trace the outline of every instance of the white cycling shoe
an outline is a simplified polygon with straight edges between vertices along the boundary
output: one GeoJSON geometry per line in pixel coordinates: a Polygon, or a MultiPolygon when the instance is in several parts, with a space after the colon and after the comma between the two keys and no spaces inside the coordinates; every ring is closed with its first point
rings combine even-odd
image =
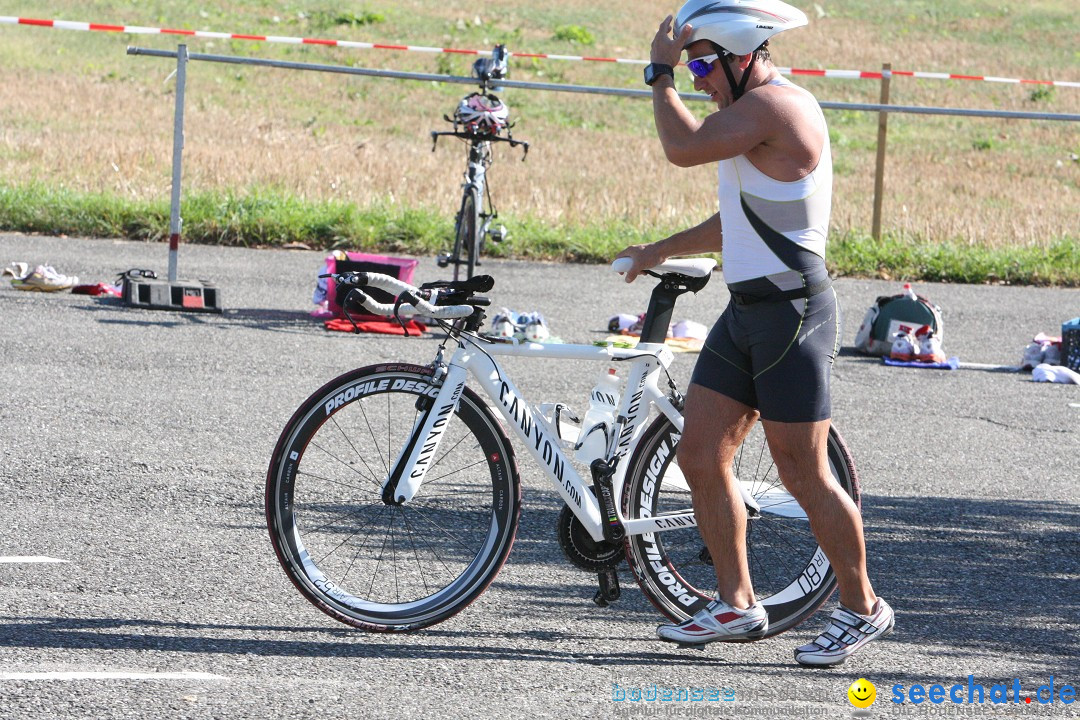
{"type": "Polygon", "coordinates": [[[879,597],[870,615],[859,615],[841,605],[833,612],[825,629],[812,643],[797,648],[794,654],[796,661],[802,665],[823,667],[841,664],[852,654],[870,642],[884,637],[892,631],[894,626],[894,612],[884,599],[879,597]]]}
{"type": "Polygon", "coordinates": [[[662,640],[687,645],[700,645],[716,641],[735,642],[743,642],[757,640],[764,636],[768,629],[768,613],[759,601],[745,610],[736,609],[717,598],[688,620],[678,625],[662,625],[657,628],[657,635],[662,640]]]}

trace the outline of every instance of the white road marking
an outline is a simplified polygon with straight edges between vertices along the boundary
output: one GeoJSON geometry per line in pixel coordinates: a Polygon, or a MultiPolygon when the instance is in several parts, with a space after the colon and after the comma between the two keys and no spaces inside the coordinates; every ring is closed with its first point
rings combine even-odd
{"type": "Polygon", "coordinates": [[[11,564],[24,563],[67,563],[67,560],[52,558],[44,556],[4,556],[0,558],[0,563],[7,563],[11,564]]]}
{"type": "Polygon", "coordinates": [[[51,672],[0,672],[0,681],[7,680],[225,680],[225,677],[209,673],[193,672],[175,672],[171,673],[100,671],[53,671],[51,672]]]}

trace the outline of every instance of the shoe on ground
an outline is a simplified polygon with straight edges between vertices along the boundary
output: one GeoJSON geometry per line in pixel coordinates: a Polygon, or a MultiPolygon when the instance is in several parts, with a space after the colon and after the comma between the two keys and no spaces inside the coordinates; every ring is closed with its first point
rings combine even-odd
{"type": "Polygon", "coordinates": [[[1059,343],[1050,343],[1044,346],[1042,358],[1042,363],[1057,366],[1062,365],[1061,358],[1061,347],[1059,343]]]}
{"type": "Polygon", "coordinates": [[[491,335],[495,337],[506,338],[513,338],[517,329],[516,322],[516,313],[506,308],[502,308],[493,318],[492,323],[491,335]]]}
{"type": "Polygon", "coordinates": [[[546,321],[540,313],[531,313],[525,320],[525,325],[523,333],[525,339],[531,342],[542,342],[550,338],[550,333],[546,321]]]}
{"type": "Polygon", "coordinates": [[[851,655],[870,642],[887,636],[894,629],[894,612],[885,600],[879,597],[870,615],[861,615],[853,612],[841,605],[832,613],[828,624],[823,632],[812,642],[797,648],[794,652],[795,659],[799,664],[816,667],[825,667],[841,664],[851,655]]]}
{"type": "Polygon", "coordinates": [[[68,276],[60,274],[52,266],[40,265],[22,277],[12,277],[11,284],[16,290],[52,292],[67,290],[78,284],[78,278],[74,276],[68,276]]]}
{"type": "Polygon", "coordinates": [[[914,336],[906,332],[898,332],[894,334],[894,339],[891,347],[890,358],[894,360],[903,361],[910,361],[915,360],[919,353],[918,343],[914,336]]]}
{"type": "Polygon", "coordinates": [[[657,635],[662,640],[687,645],[700,645],[716,641],[729,642],[743,642],[756,640],[762,638],[768,630],[768,615],[763,605],[759,602],[744,610],[737,609],[717,598],[688,620],[680,624],[662,625],[657,628],[657,635]]]}
{"type": "Polygon", "coordinates": [[[1029,370],[1044,362],[1043,361],[1045,346],[1038,342],[1031,342],[1025,348],[1021,362],[1021,368],[1025,370],[1029,370]]]}
{"type": "Polygon", "coordinates": [[[919,351],[915,359],[921,362],[930,363],[942,363],[947,360],[941,342],[929,327],[924,326],[916,336],[919,347],[919,351]]]}
{"type": "Polygon", "coordinates": [[[2,271],[3,276],[10,276],[17,280],[21,280],[31,273],[27,262],[13,262],[2,271]]]}

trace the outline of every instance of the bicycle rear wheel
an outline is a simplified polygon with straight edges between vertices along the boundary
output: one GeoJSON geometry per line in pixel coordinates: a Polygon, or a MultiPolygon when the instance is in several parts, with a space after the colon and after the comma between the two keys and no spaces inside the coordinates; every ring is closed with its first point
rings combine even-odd
{"type": "Polygon", "coordinates": [[[479,211],[478,196],[474,187],[470,186],[466,188],[456,222],[453,258],[454,268],[454,280],[471,278],[474,274],[479,244],[477,236],[479,225],[479,211]],[[459,277],[463,263],[466,268],[466,274],[464,278],[459,277]]]}
{"type": "Polygon", "coordinates": [[[420,405],[435,394],[431,368],[407,365],[384,365],[358,369],[337,378],[318,390],[297,410],[282,433],[271,460],[266,483],[266,514],[269,533],[280,563],[296,587],[315,606],[341,622],[370,631],[410,631],[438,623],[464,608],[486,588],[501,568],[513,544],[520,510],[520,484],[511,444],[483,402],[467,387],[452,418],[446,425],[440,448],[417,495],[405,505],[386,505],[381,499],[381,484],[422,413],[420,405]]]}
{"type": "MultiPolygon", "coordinates": [[[[747,521],[747,555],[755,594],[769,613],[768,637],[786,631],[810,616],[831,595],[836,585],[835,574],[813,535],[804,511],[780,482],[761,424],[757,422],[735,455],[734,474],[761,507],[760,515],[750,514],[747,521]]],[[[627,559],[644,592],[662,614],[677,623],[687,620],[716,596],[716,576],[711,560],[696,526],[627,537],[627,559]]],[[[681,436],[668,418],[661,416],[648,428],[630,464],[623,496],[623,509],[629,520],[691,510],[691,492],[677,464],[675,450],[681,436]]],[[[833,478],[858,506],[861,492],[851,456],[835,428],[831,428],[828,439],[828,462],[833,478]]]]}

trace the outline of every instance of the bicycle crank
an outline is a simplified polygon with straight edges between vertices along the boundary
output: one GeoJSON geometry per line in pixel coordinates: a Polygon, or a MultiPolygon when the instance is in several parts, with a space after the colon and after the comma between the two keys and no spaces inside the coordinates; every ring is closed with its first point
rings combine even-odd
{"type": "Polygon", "coordinates": [[[564,505],[557,520],[557,533],[559,544],[568,560],[574,565],[586,571],[597,574],[599,589],[594,598],[597,605],[604,607],[619,598],[621,593],[615,568],[620,564],[625,556],[623,542],[595,541],[573,513],[568,506],[564,505]]]}

